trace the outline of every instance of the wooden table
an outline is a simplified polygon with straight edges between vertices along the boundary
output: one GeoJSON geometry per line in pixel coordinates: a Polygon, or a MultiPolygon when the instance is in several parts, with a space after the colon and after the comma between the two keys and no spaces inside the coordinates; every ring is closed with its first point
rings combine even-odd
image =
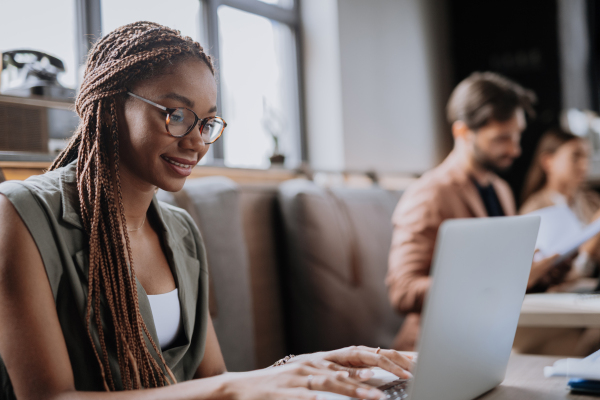
{"type": "Polygon", "coordinates": [[[600,328],[600,295],[589,295],[570,293],[545,293],[526,295],[521,311],[518,327],[550,327],[573,328],[600,328]]]}
{"type": "Polygon", "coordinates": [[[559,357],[525,355],[517,354],[512,354],[509,363],[505,381],[499,386],[486,394],[478,398],[478,400],[554,400],[562,399],[577,400],[592,400],[594,397],[583,395],[572,395],[566,388],[568,379],[561,377],[545,378],[543,374],[543,367],[552,365],[559,357]]]}

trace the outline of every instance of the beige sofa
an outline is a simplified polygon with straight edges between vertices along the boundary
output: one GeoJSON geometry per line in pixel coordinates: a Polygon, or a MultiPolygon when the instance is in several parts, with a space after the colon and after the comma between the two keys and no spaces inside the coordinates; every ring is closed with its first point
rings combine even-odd
{"type": "Polygon", "coordinates": [[[189,179],[182,192],[174,194],[159,191],[158,198],[188,210],[198,225],[206,245],[211,278],[211,312],[228,369],[232,371],[240,371],[267,366],[286,355],[332,349],[355,344],[389,347],[402,322],[402,317],[395,314],[389,305],[384,282],[392,230],[390,217],[401,194],[374,187],[367,189],[340,189],[326,190],[307,180],[294,179],[279,185],[239,185],[224,177],[189,179]]]}

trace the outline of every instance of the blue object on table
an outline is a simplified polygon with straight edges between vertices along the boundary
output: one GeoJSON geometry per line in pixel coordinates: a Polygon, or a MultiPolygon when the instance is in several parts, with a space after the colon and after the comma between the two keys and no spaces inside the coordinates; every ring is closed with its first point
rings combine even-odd
{"type": "Polygon", "coordinates": [[[596,380],[591,380],[574,378],[569,380],[568,385],[571,391],[582,392],[582,393],[600,395],[600,381],[596,380]]]}

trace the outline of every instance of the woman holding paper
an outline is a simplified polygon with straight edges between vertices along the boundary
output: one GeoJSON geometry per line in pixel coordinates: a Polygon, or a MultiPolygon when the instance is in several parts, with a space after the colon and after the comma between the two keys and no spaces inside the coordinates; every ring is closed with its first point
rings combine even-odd
{"type": "MultiPolygon", "coordinates": [[[[583,138],[561,130],[551,130],[544,134],[540,141],[533,160],[532,165],[527,175],[522,195],[523,203],[519,213],[526,214],[547,207],[559,205],[567,205],[580,222],[585,226],[600,216],[600,195],[592,190],[585,187],[585,181],[589,170],[590,144],[583,138]]],[[[569,276],[570,279],[591,275],[596,265],[600,260],[600,236],[596,236],[580,247],[579,257],[574,261],[572,270],[569,276]]]]}
{"type": "MultiPolygon", "coordinates": [[[[524,201],[520,210],[521,214],[529,213],[548,207],[566,205],[572,213],[569,218],[586,226],[600,216],[600,195],[584,186],[588,172],[590,149],[589,143],[583,138],[560,130],[550,130],[542,136],[526,179],[522,197],[524,201]]],[[[573,356],[584,356],[600,347],[600,330],[587,328],[519,327],[515,338],[514,347],[517,352],[540,354],[557,354],[573,356]]],[[[579,247],[579,256],[571,262],[572,268],[568,275],[558,269],[552,270],[554,285],[564,280],[572,280],[591,275],[600,260],[600,234],[579,247]]]]}

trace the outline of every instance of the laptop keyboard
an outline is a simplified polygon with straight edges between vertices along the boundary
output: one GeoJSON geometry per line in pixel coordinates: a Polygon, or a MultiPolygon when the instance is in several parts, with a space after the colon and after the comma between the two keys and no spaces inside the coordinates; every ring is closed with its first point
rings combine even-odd
{"type": "Polygon", "coordinates": [[[398,400],[407,398],[408,394],[406,390],[409,380],[397,380],[388,383],[379,387],[379,390],[383,390],[385,397],[384,395],[383,399],[388,400],[398,400]]]}
{"type": "MultiPolygon", "coordinates": [[[[383,391],[384,395],[380,400],[400,400],[405,399],[409,396],[406,390],[409,380],[396,380],[378,387],[379,390],[383,391]]],[[[352,400],[358,400],[357,398],[352,400]]]]}

